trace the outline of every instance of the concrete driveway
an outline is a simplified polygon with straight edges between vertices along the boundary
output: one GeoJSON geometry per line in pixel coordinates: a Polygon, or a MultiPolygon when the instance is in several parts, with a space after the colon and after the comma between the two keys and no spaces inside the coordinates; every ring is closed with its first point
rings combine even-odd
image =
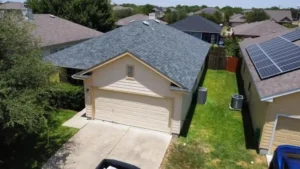
{"type": "Polygon", "coordinates": [[[143,129],[133,127],[94,120],[87,123],[82,129],[58,150],[58,152],[49,159],[43,168],[48,169],[56,169],[60,168],[69,169],[95,169],[103,159],[111,159],[121,161],[135,166],[139,168],[147,168],[152,169],[159,168],[166,151],[171,139],[171,135],[164,133],[143,129]]]}

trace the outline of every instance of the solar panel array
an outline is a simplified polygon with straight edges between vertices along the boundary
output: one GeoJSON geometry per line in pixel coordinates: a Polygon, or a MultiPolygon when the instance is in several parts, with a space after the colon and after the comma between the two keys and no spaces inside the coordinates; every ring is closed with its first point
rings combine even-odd
{"type": "Polygon", "coordinates": [[[286,34],[281,36],[282,37],[285,39],[286,39],[292,42],[299,40],[300,40],[300,29],[297,29],[297,30],[286,34]]]}
{"type": "Polygon", "coordinates": [[[290,36],[284,36],[288,38],[278,37],[273,39],[259,44],[255,44],[248,47],[246,49],[259,75],[262,80],[281,74],[298,69],[300,68],[300,47],[286,39],[293,37],[289,35],[290,36]]]}

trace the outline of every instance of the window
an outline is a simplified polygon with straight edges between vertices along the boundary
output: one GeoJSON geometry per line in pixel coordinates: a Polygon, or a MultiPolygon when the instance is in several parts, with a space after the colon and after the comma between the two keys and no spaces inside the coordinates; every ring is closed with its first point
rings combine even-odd
{"type": "Polygon", "coordinates": [[[128,65],[127,68],[127,77],[129,78],[133,78],[134,76],[134,66],[130,65],[128,65]]]}
{"type": "Polygon", "coordinates": [[[251,89],[251,83],[249,82],[248,89],[249,93],[251,89]]]}

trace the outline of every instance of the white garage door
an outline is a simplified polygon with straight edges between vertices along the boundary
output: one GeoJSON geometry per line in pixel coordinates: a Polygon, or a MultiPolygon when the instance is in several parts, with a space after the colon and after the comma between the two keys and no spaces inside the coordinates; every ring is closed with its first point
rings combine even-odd
{"type": "Polygon", "coordinates": [[[170,132],[169,120],[171,107],[171,100],[139,95],[117,92],[101,90],[95,90],[95,118],[98,119],[134,126],[166,132],[170,132]]]}
{"type": "Polygon", "coordinates": [[[280,145],[291,145],[300,146],[300,120],[298,119],[286,117],[279,117],[278,120],[275,132],[274,139],[272,147],[272,152],[280,145]]]}

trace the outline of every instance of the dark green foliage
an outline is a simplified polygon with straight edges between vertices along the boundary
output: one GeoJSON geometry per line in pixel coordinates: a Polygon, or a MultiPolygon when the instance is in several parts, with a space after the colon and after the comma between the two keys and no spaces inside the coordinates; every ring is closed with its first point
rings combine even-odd
{"type": "Polygon", "coordinates": [[[75,86],[67,83],[57,83],[51,87],[47,93],[47,97],[49,100],[50,106],[56,109],[58,108],[67,109],[76,110],[78,111],[83,109],[84,107],[84,94],[83,87],[79,86],[75,86]]]}
{"type": "Polygon", "coordinates": [[[55,15],[88,27],[100,31],[105,32],[109,31],[113,29],[115,20],[113,19],[112,8],[110,4],[110,0],[27,0],[28,5],[32,8],[34,13],[47,13],[55,15]]]}
{"type": "Polygon", "coordinates": [[[47,126],[46,120],[44,115],[48,107],[48,100],[39,96],[44,93],[51,84],[49,76],[56,72],[55,67],[42,61],[42,55],[37,40],[32,35],[33,25],[29,22],[23,22],[23,19],[21,15],[16,15],[11,13],[4,16],[0,21],[0,145],[4,143],[9,144],[18,137],[22,137],[28,134],[35,133],[47,126]]]}
{"type": "Polygon", "coordinates": [[[217,11],[213,14],[213,15],[205,13],[202,13],[199,15],[211,21],[217,23],[215,24],[219,24],[223,23],[223,17],[221,12],[217,11]]]}
{"type": "Polygon", "coordinates": [[[168,21],[168,24],[171,24],[183,19],[187,17],[187,13],[183,10],[178,10],[174,12],[173,12],[168,9],[167,14],[166,12],[165,19],[167,23],[168,21]]]}
{"type": "Polygon", "coordinates": [[[78,129],[66,127],[62,126],[62,124],[76,114],[76,112],[68,110],[58,110],[50,113],[47,117],[48,129],[45,128],[36,134],[32,134],[28,135],[22,139],[18,139],[15,143],[8,145],[0,146],[1,153],[0,154],[0,169],[40,169],[47,160],[68,140],[78,131],[78,129]]]}
{"type": "Polygon", "coordinates": [[[225,17],[225,21],[228,22],[230,17],[234,14],[242,14],[243,10],[241,7],[236,7],[226,6],[222,8],[221,11],[224,12],[225,16],[223,17],[225,17]]]}
{"type": "Polygon", "coordinates": [[[141,12],[146,15],[147,15],[152,12],[152,11],[154,7],[154,5],[148,4],[141,6],[141,12]]]}
{"type": "Polygon", "coordinates": [[[290,23],[283,23],[285,24],[281,24],[284,26],[291,29],[294,28],[298,27],[298,25],[294,25],[290,23]]]}
{"type": "Polygon", "coordinates": [[[116,19],[120,19],[128,17],[134,15],[134,11],[130,9],[121,9],[123,10],[118,10],[114,11],[114,16],[116,19]]]}
{"type": "Polygon", "coordinates": [[[225,41],[225,47],[226,55],[229,56],[233,56],[238,57],[239,55],[239,48],[240,50],[239,45],[240,39],[236,38],[227,38],[225,41]]]}
{"type": "Polygon", "coordinates": [[[262,9],[252,9],[252,11],[251,12],[247,12],[245,16],[246,20],[248,23],[253,22],[261,21],[270,19],[270,18],[266,12],[262,9]]]}

